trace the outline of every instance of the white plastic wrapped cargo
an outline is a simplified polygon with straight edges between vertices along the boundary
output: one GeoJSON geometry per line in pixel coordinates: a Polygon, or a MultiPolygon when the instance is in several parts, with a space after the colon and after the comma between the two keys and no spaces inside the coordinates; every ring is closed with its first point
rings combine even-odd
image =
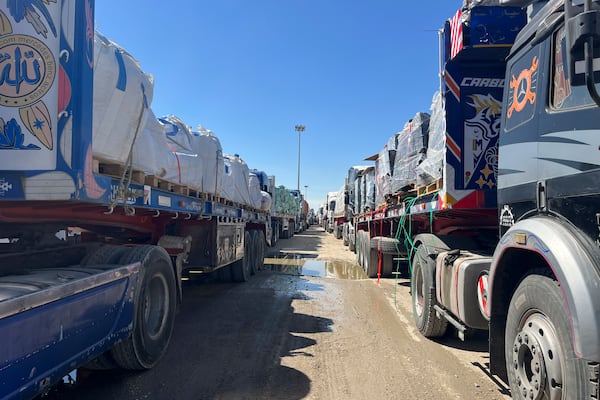
{"type": "Polygon", "coordinates": [[[193,132],[192,148],[199,158],[199,166],[202,171],[201,183],[199,188],[202,192],[215,194],[220,192],[224,170],[224,161],[222,147],[218,138],[211,130],[206,129],[199,125],[197,131],[193,132]]]}
{"type": "Polygon", "coordinates": [[[261,191],[261,204],[260,209],[264,211],[268,211],[271,210],[272,204],[272,199],[271,195],[267,192],[263,191],[261,191]]]}
{"type": "Polygon", "coordinates": [[[250,205],[257,209],[261,209],[262,197],[260,186],[260,181],[256,174],[252,173],[249,173],[248,178],[249,195],[250,201],[250,205]]]}
{"type": "Polygon", "coordinates": [[[153,95],[153,78],[142,71],[139,64],[130,54],[113,42],[96,32],[94,43],[94,85],[93,108],[93,153],[95,157],[119,163],[126,163],[136,137],[141,133],[148,118],[148,114],[153,95]]]}
{"type": "Polygon", "coordinates": [[[471,8],[477,6],[501,6],[503,2],[502,0],[464,0],[463,3],[463,8],[471,8]]]}
{"type": "Polygon", "coordinates": [[[334,213],[334,217],[338,218],[347,216],[346,215],[346,207],[345,200],[346,190],[345,185],[342,185],[342,186],[338,191],[335,197],[336,201],[335,204],[334,213]]]}
{"type": "Polygon", "coordinates": [[[176,156],[168,146],[166,134],[166,126],[159,121],[151,110],[149,110],[144,128],[137,138],[134,144],[132,166],[137,169],[142,170],[145,174],[159,177],[165,179],[168,171],[177,170],[178,161],[176,156]]]}
{"type": "Polygon", "coordinates": [[[429,128],[429,137],[428,146],[425,159],[417,166],[417,185],[426,185],[435,182],[437,179],[442,178],[445,153],[446,127],[446,121],[443,100],[440,92],[436,92],[433,98],[431,108],[431,116],[429,128]]]}
{"type": "Polygon", "coordinates": [[[219,196],[231,201],[247,205],[251,205],[248,180],[249,174],[249,169],[246,163],[237,155],[224,155],[224,170],[222,184],[220,190],[219,196]]]}
{"type": "Polygon", "coordinates": [[[190,129],[182,120],[175,116],[169,116],[158,119],[164,125],[167,141],[167,146],[173,153],[176,157],[177,163],[175,166],[170,166],[164,178],[169,181],[190,187],[197,190],[201,190],[202,178],[203,173],[198,153],[195,151],[193,143],[194,137],[190,129]]]}
{"type": "Polygon", "coordinates": [[[273,187],[274,177],[272,177],[273,181],[271,180],[266,172],[257,170],[258,169],[252,169],[250,173],[254,173],[257,177],[260,183],[260,186],[262,191],[271,192],[273,191],[273,187]]]}

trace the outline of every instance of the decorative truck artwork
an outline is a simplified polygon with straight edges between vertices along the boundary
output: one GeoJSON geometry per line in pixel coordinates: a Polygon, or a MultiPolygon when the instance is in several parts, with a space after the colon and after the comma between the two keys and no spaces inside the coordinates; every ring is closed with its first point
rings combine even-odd
{"type": "MultiPolygon", "coordinates": [[[[14,2],[9,2],[9,15],[2,14],[3,27],[0,39],[0,104],[7,107],[0,124],[0,148],[3,162],[12,165],[13,169],[55,169],[56,163],[58,104],[57,99],[68,97],[68,92],[56,95],[60,89],[59,80],[60,75],[67,79],[63,70],[59,75],[60,60],[55,58],[61,43],[54,21],[59,19],[61,9],[56,3],[47,3],[38,2],[34,8],[32,2],[14,2]],[[22,158],[20,153],[25,150],[39,152],[35,158],[22,158]]],[[[64,49],[65,60],[69,58],[69,49],[64,49]]]]}

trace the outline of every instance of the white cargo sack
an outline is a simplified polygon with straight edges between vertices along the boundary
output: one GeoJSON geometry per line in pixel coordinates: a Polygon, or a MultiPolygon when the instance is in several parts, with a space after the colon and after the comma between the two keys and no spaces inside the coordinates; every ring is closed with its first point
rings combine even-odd
{"type": "Polygon", "coordinates": [[[219,196],[231,201],[246,205],[251,205],[249,190],[249,184],[248,180],[249,176],[249,169],[246,163],[237,155],[224,155],[224,171],[221,189],[219,195],[219,196]]]}
{"type": "Polygon", "coordinates": [[[139,64],[130,54],[108,39],[96,32],[94,44],[94,85],[93,108],[93,153],[96,157],[125,164],[136,136],[143,128],[147,120],[147,115],[153,96],[153,77],[142,72],[139,64]]]}

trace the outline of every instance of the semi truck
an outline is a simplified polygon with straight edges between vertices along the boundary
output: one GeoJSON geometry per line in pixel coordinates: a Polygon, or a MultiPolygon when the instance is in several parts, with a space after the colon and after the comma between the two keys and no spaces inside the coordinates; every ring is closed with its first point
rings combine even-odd
{"type": "Polygon", "coordinates": [[[334,215],[335,208],[337,203],[337,198],[338,192],[332,192],[327,193],[325,213],[323,221],[324,226],[323,227],[326,232],[333,233],[335,228],[334,215]]]}
{"type": "Polygon", "coordinates": [[[299,212],[299,206],[297,200],[285,186],[275,186],[275,176],[269,176],[270,188],[272,188],[272,194],[273,203],[271,207],[272,242],[273,246],[280,238],[291,238],[295,232],[296,222],[299,212]]]}
{"type": "MultiPolygon", "coordinates": [[[[157,365],[167,348],[171,337],[177,305],[183,300],[183,280],[214,272],[222,281],[245,281],[262,266],[271,223],[269,211],[158,176],[149,176],[131,166],[131,148],[118,142],[125,151],[127,164],[111,163],[95,157],[93,127],[95,93],[105,87],[92,84],[97,77],[94,50],[94,0],[59,0],[47,2],[4,2],[0,7],[0,208],[0,335],[4,340],[0,350],[0,399],[27,399],[43,393],[73,369],[83,366],[94,369],[120,368],[140,371],[157,365]]],[[[125,99],[128,86],[139,91],[139,123],[147,113],[151,93],[147,81],[130,74],[131,63],[126,52],[116,49],[109,51],[118,71],[114,76],[116,88],[113,99],[125,99]]],[[[183,167],[183,152],[168,153],[183,167]]],[[[237,157],[228,158],[228,169],[242,162],[237,157]]],[[[113,111],[133,106],[123,101],[113,111]]],[[[117,126],[100,134],[110,135],[122,127],[117,126]]],[[[208,133],[204,139],[214,141],[208,133]]]]}
{"type": "MultiPolygon", "coordinates": [[[[598,162],[600,105],[597,89],[599,77],[600,4],[596,1],[537,1],[503,0],[467,2],[441,29],[441,87],[433,102],[425,153],[412,152],[410,146],[397,146],[391,188],[397,178],[397,191],[382,192],[375,210],[355,216],[357,259],[372,277],[386,272],[407,273],[410,278],[414,323],[424,337],[440,337],[451,324],[461,338],[468,341],[470,331],[487,330],[489,335],[490,371],[507,382],[513,399],[597,399],[599,394],[600,346],[600,244],[599,182],[600,166],[598,162]]],[[[395,137],[396,143],[413,137],[410,125],[395,137]]]]}

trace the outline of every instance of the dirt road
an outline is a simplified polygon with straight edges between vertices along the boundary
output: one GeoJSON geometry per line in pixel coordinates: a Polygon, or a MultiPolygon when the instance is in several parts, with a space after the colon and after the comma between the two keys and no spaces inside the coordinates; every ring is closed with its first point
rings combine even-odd
{"type": "Polygon", "coordinates": [[[509,399],[506,389],[486,375],[486,336],[464,343],[451,336],[436,342],[421,337],[412,322],[408,280],[390,278],[380,281],[365,278],[354,262],[354,254],[321,228],[313,227],[307,231],[272,248],[267,262],[271,265],[244,284],[222,283],[209,279],[186,285],[183,304],[177,317],[175,330],[169,350],[163,361],[153,370],[142,373],[102,372],[79,372],[77,384],[55,390],[48,399],[275,399],[509,399]]]}

